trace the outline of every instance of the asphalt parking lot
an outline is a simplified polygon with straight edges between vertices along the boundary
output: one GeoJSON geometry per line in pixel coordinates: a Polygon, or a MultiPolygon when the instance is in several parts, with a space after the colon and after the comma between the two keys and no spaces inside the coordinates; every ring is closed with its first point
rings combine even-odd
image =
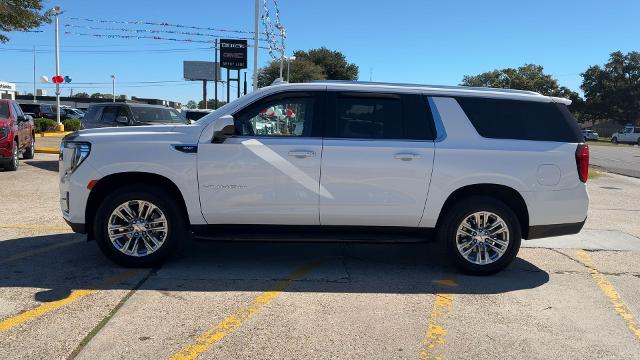
{"type": "Polygon", "coordinates": [[[640,194],[640,180],[608,173],[588,181],[591,203],[588,221],[581,235],[525,242],[517,260],[505,271],[490,277],[463,276],[448,266],[434,244],[210,243],[194,242],[174,261],[155,269],[128,270],[112,264],[99,253],[96,244],[70,232],[58,212],[57,155],[37,154],[34,160],[24,161],[18,172],[0,172],[0,358],[164,359],[233,359],[312,358],[361,359],[469,358],[640,359],[640,194]]]}
{"type": "Polygon", "coordinates": [[[592,143],[590,147],[590,160],[592,164],[607,171],[629,176],[640,178],[640,147],[636,146],[621,145],[615,146],[599,146],[592,143]]]}

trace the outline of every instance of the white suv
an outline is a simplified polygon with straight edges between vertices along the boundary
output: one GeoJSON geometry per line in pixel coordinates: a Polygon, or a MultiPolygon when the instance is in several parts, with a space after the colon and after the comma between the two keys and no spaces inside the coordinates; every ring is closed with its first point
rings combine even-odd
{"type": "Polygon", "coordinates": [[[625,128],[619,131],[612,134],[611,141],[616,144],[621,143],[636,144],[640,145],[640,127],[626,126],[625,128]]]}
{"type": "Polygon", "coordinates": [[[490,274],[507,266],[516,257],[522,237],[528,239],[578,233],[587,217],[588,197],[585,184],[588,170],[588,148],[567,106],[571,101],[524,91],[472,88],[326,81],[301,84],[282,84],[265,88],[225,105],[192,125],[164,125],[84,130],[67,135],[61,144],[60,179],[61,206],[64,217],[74,231],[89,234],[110,259],[127,266],[147,266],[161,262],[190,237],[216,239],[268,239],[370,241],[439,239],[446,247],[453,262],[465,271],[478,274],[490,274]]]}

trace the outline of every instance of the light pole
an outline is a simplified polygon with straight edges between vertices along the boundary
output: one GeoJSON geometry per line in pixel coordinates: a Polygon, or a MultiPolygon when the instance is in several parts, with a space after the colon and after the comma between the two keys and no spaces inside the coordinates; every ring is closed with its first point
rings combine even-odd
{"type": "MultiPolygon", "coordinates": [[[[55,6],[51,11],[55,18],[55,60],[56,70],[55,72],[56,76],[60,76],[59,61],[59,26],[58,17],[62,12],[60,6],[55,6]]],[[[64,130],[63,126],[61,122],[61,117],[60,110],[61,112],[60,103],[60,84],[56,82],[56,104],[57,108],[56,112],[57,126],[58,130],[64,130]]]]}
{"type": "Polygon", "coordinates": [[[115,95],[115,75],[111,75],[112,81],[112,94],[113,102],[115,103],[116,100],[115,95]]]}
{"type": "Polygon", "coordinates": [[[290,65],[291,61],[295,61],[296,57],[294,56],[292,56],[287,58],[287,82],[291,82],[290,79],[290,65]]]}
{"type": "Polygon", "coordinates": [[[255,6],[254,29],[254,37],[253,70],[253,91],[256,91],[258,88],[258,49],[259,43],[258,45],[259,39],[259,0],[255,0],[255,6]]]}

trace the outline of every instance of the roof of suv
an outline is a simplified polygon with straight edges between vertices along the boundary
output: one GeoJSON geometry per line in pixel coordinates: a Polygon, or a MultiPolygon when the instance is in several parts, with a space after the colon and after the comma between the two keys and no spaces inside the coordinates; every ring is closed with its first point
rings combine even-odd
{"type": "Polygon", "coordinates": [[[151,104],[139,103],[125,103],[117,102],[115,103],[111,102],[109,103],[103,103],[93,104],[89,106],[91,107],[104,106],[112,106],[117,105],[135,107],[160,108],[171,108],[166,106],[160,105],[151,104]]]}
{"type": "MultiPolygon", "coordinates": [[[[544,101],[549,101],[549,100],[567,105],[571,104],[570,100],[563,98],[544,96],[536,92],[523,90],[495,88],[458,86],[436,85],[412,84],[377,82],[347,81],[339,80],[318,80],[300,84],[296,84],[310,87],[321,86],[331,86],[343,88],[346,90],[360,90],[374,88],[379,91],[381,89],[387,89],[391,91],[405,90],[422,91],[437,95],[448,96],[471,96],[505,98],[517,100],[544,101]]],[[[285,82],[278,82],[271,86],[289,86],[295,84],[288,84],[285,82]]]]}

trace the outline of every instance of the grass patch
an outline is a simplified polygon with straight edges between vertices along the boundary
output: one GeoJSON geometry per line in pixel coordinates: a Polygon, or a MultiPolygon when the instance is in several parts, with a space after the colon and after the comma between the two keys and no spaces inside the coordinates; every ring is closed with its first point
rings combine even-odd
{"type": "Polygon", "coordinates": [[[590,166],[589,169],[588,175],[588,179],[595,179],[600,177],[604,174],[603,173],[595,168],[590,166]]]}
{"type": "Polygon", "coordinates": [[[635,146],[632,144],[616,144],[612,143],[610,138],[606,138],[602,137],[597,141],[587,141],[587,144],[595,146],[624,146],[635,146]]]}

